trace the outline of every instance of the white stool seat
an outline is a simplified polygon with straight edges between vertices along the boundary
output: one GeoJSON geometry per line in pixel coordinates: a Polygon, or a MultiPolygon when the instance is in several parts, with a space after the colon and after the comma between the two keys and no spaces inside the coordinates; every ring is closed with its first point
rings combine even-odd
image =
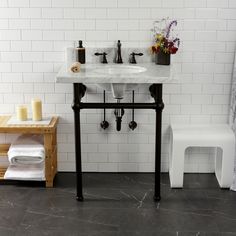
{"type": "Polygon", "coordinates": [[[185,153],[186,148],[191,147],[214,147],[221,148],[222,152],[218,151],[215,160],[215,172],[219,185],[223,188],[227,188],[231,186],[233,178],[234,165],[235,145],[235,136],[231,128],[226,124],[209,125],[205,124],[171,124],[171,142],[172,148],[170,158],[170,166],[169,170],[170,182],[172,188],[183,188],[184,161],[185,153]]]}

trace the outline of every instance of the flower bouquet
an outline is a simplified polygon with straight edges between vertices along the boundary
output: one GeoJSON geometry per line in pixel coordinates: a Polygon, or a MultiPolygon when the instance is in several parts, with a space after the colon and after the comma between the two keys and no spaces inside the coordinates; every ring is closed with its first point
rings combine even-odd
{"type": "Polygon", "coordinates": [[[156,64],[165,65],[170,65],[170,54],[175,54],[178,50],[180,42],[180,39],[173,34],[173,26],[177,26],[177,21],[175,20],[168,22],[168,20],[167,19],[163,19],[160,21],[156,21],[154,22],[154,26],[152,30],[154,34],[154,44],[151,48],[152,53],[157,55],[156,56],[156,64]]]}

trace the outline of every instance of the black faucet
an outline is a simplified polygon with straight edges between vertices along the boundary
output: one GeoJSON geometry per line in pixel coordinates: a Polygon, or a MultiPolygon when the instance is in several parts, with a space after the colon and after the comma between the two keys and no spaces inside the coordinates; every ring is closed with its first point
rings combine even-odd
{"type": "Polygon", "coordinates": [[[120,64],[123,63],[121,55],[121,44],[120,40],[118,40],[117,47],[117,58],[116,63],[120,64]]]}
{"type": "Polygon", "coordinates": [[[100,53],[97,52],[93,55],[98,56],[102,56],[102,61],[100,61],[104,64],[107,64],[108,63],[106,57],[107,53],[106,52],[100,53]]]}
{"type": "Polygon", "coordinates": [[[135,57],[136,56],[143,56],[143,53],[136,53],[132,52],[130,55],[130,63],[133,64],[137,64],[135,57]]]}

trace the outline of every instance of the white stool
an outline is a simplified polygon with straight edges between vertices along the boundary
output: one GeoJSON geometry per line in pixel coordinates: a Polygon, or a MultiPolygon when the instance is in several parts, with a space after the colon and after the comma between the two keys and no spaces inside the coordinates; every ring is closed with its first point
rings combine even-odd
{"type": "Polygon", "coordinates": [[[235,145],[235,136],[231,128],[226,124],[213,125],[197,124],[190,124],[186,125],[180,124],[171,124],[171,139],[172,149],[170,157],[170,166],[169,171],[170,183],[172,188],[183,188],[184,163],[185,153],[185,149],[189,147],[214,147],[221,148],[222,152],[217,152],[215,159],[215,174],[219,184],[221,188],[227,188],[231,186],[233,178],[234,167],[235,145]]]}

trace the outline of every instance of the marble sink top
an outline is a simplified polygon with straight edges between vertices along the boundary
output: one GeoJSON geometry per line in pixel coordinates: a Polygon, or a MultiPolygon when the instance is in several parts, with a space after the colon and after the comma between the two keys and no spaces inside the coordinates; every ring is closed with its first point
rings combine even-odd
{"type": "Polygon", "coordinates": [[[80,83],[91,84],[114,83],[144,84],[159,83],[174,83],[178,82],[174,75],[174,66],[165,66],[157,65],[153,63],[126,64],[116,64],[112,63],[108,64],[82,64],[80,73],[73,73],[69,71],[65,64],[58,73],[56,77],[56,83],[80,83]]]}

